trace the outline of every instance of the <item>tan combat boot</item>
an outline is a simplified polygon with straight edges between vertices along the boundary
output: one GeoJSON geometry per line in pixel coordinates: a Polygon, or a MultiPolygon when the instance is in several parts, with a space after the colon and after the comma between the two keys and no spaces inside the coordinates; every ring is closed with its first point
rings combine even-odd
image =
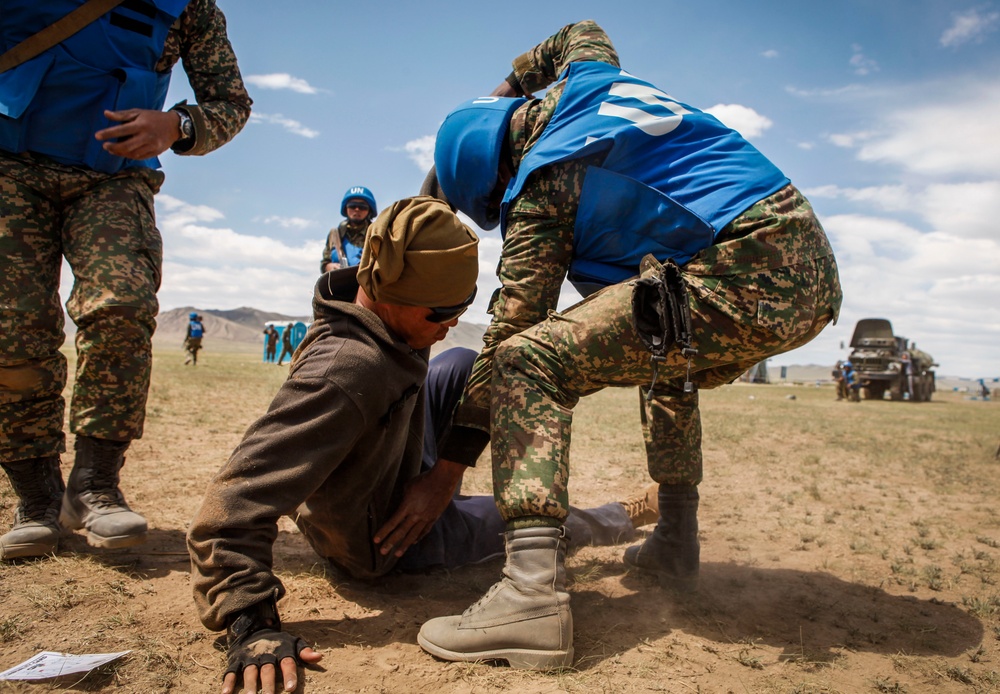
{"type": "Polygon", "coordinates": [[[444,660],[474,662],[506,659],[512,668],[543,670],[569,667],[573,660],[573,629],[568,594],[565,588],[565,531],[561,528],[540,527],[514,530],[505,533],[507,559],[502,579],[491,587],[484,596],[461,615],[436,618],[425,623],[419,632],[418,642],[425,651],[444,660]]]}
{"type": "Polygon", "coordinates": [[[64,528],[71,530],[86,528],[88,542],[91,546],[110,549],[128,547],[141,543],[146,540],[147,522],[143,517],[129,508],[119,487],[119,472],[124,463],[124,454],[130,442],[118,442],[78,435],[76,439],[76,455],[74,467],[69,478],[59,519],[64,528]]]}
{"type": "Polygon", "coordinates": [[[53,554],[57,549],[62,530],[58,521],[59,512],[64,486],[59,465],[59,455],[1,464],[20,500],[16,510],[12,529],[0,538],[0,558],[7,560],[19,558],[36,557],[53,554]]]}

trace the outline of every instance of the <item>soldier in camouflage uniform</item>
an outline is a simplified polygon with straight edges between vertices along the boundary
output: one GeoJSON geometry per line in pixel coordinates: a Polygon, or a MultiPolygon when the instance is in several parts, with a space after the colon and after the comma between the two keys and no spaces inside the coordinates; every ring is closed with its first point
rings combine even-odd
{"type": "MultiPolygon", "coordinates": [[[[86,528],[91,545],[107,547],[127,547],[145,539],[146,519],[129,509],[117,485],[128,443],[142,435],[162,260],[161,237],[155,226],[153,197],[164,181],[156,156],[169,149],[180,155],[204,155],[234,138],[248,119],[251,106],[226,31],[225,18],[213,0],[140,0],[124,3],[36,57],[0,74],[0,224],[0,323],[0,461],[20,499],[13,529],[0,539],[0,557],[7,559],[55,552],[62,529],[86,528]],[[75,281],[66,309],[77,326],[77,369],[68,423],[76,438],[75,463],[65,491],[59,464],[65,447],[63,390],[68,366],[59,348],[65,338],[58,292],[62,257],[70,263],[75,281]],[[181,60],[197,101],[162,110],[171,70],[181,60]]],[[[6,50],[82,5],[82,0],[5,0],[0,19],[0,50],[6,50]]]]}
{"type": "Polygon", "coordinates": [[[507,561],[501,581],[463,615],[430,620],[420,631],[419,645],[440,658],[463,661],[504,659],[517,668],[565,667],[573,661],[572,623],[563,562],[572,410],[580,398],[609,386],[638,385],[649,472],[659,486],[660,519],[650,538],[625,552],[628,567],[656,576],[665,587],[694,589],[698,573],[697,486],[703,478],[698,390],[728,384],[756,362],[807,343],[838,315],[841,293],[834,255],[809,203],[763,155],[719,121],[621,70],[611,41],[595,23],[587,21],[568,26],[513,61],[514,70],[492,94],[463,104],[448,116],[436,137],[435,168],[440,187],[451,203],[486,229],[500,224],[504,240],[498,272],[502,285],[491,301],[493,318],[441,457],[467,463],[491,440],[495,496],[506,525],[507,561]],[[567,276],[587,298],[562,314],[555,311],[561,284],[567,276]],[[551,85],[543,99],[531,99],[531,92],[551,85]]]}

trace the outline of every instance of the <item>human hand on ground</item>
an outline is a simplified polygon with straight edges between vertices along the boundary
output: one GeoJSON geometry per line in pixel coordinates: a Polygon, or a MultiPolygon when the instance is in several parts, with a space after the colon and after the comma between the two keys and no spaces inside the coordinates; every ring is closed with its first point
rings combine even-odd
{"type": "Polygon", "coordinates": [[[463,465],[440,458],[435,466],[410,481],[406,488],[403,499],[393,516],[379,529],[373,539],[376,545],[380,545],[380,553],[385,556],[391,552],[400,558],[412,544],[426,535],[450,502],[467,468],[463,465]]]}
{"type": "Polygon", "coordinates": [[[261,692],[265,694],[277,694],[277,678],[279,665],[283,691],[292,692],[298,687],[298,663],[313,664],[319,662],[324,656],[306,645],[305,641],[286,632],[265,628],[248,635],[240,642],[230,645],[228,656],[228,665],[225,673],[221,694],[233,694],[241,677],[243,682],[243,689],[248,692],[261,692]]]}

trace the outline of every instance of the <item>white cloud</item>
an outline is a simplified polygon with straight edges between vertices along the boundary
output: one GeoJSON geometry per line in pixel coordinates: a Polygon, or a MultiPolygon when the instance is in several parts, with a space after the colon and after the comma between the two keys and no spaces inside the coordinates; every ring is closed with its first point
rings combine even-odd
{"type": "Polygon", "coordinates": [[[996,239],[997,219],[1000,219],[1000,181],[986,181],[950,184],[937,183],[918,188],[901,185],[891,185],[854,188],[829,185],[808,188],[803,191],[809,198],[841,199],[867,206],[872,209],[888,212],[910,212],[922,218],[928,229],[966,240],[977,239],[996,239]]]}
{"type": "Polygon", "coordinates": [[[941,35],[940,44],[944,47],[955,48],[963,44],[971,42],[982,42],[987,34],[996,30],[1000,22],[1000,12],[989,12],[982,15],[978,9],[971,9],[964,12],[953,14],[953,24],[941,35]]]}
{"type": "Polygon", "coordinates": [[[773,125],[773,121],[758,113],[754,109],[738,104],[717,104],[704,110],[716,117],[728,127],[738,131],[745,137],[750,138],[760,136],[773,125]]]}
{"type": "Polygon", "coordinates": [[[166,194],[156,198],[158,225],[164,240],[164,269],[162,287],[158,295],[164,310],[183,305],[206,306],[209,301],[212,308],[230,308],[247,305],[297,315],[307,315],[322,246],[322,241],[312,240],[295,247],[270,237],[242,234],[230,228],[213,224],[224,218],[221,213],[207,206],[193,206],[166,194]]]}
{"type": "Polygon", "coordinates": [[[766,58],[771,59],[779,57],[779,52],[774,49],[768,49],[761,53],[762,57],[766,58]]]}
{"type": "Polygon", "coordinates": [[[966,177],[982,175],[1000,178],[1000,139],[997,135],[997,114],[1000,110],[1000,80],[987,83],[953,83],[947,87],[928,88],[926,101],[909,103],[886,116],[884,134],[870,137],[857,156],[863,161],[895,163],[905,170],[928,175],[955,175],[966,177]]]}
{"type": "MultiPolygon", "coordinates": [[[[1000,218],[1000,181],[990,181],[929,185],[918,198],[917,207],[931,227],[964,239],[987,239],[995,241],[998,237],[997,229],[1000,218]]],[[[1000,268],[994,271],[1000,276],[1000,268]]]]}
{"type": "Polygon", "coordinates": [[[861,142],[866,141],[875,136],[875,133],[864,131],[850,133],[835,133],[827,136],[828,141],[835,146],[845,148],[852,148],[856,146],[861,142]]]}
{"type": "Polygon", "coordinates": [[[403,148],[409,158],[425,173],[429,171],[434,163],[434,149],[436,136],[432,135],[429,135],[407,142],[403,148]]]}
{"type": "Polygon", "coordinates": [[[855,73],[862,76],[866,76],[872,72],[877,72],[879,69],[877,62],[873,59],[869,58],[865,56],[860,45],[855,44],[851,47],[853,52],[849,62],[855,73]]]}
{"type": "Polygon", "coordinates": [[[872,203],[880,209],[888,211],[901,211],[912,210],[915,204],[915,197],[906,186],[898,185],[891,185],[860,188],[841,187],[834,185],[826,185],[807,189],[803,191],[809,198],[838,198],[860,203],[872,203]]]}
{"type": "Polygon", "coordinates": [[[273,73],[262,75],[250,75],[244,78],[246,83],[265,89],[269,89],[276,90],[285,89],[304,94],[317,94],[320,90],[310,85],[306,80],[294,77],[286,73],[273,73]]]}
{"type": "Polygon", "coordinates": [[[272,215],[259,220],[263,223],[268,225],[275,224],[286,229],[305,229],[315,226],[315,222],[310,220],[299,217],[284,217],[272,215]]]}
{"type": "Polygon", "coordinates": [[[288,118],[280,114],[267,114],[256,112],[252,112],[250,116],[250,122],[256,122],[274,124],[278,125],[290,132],[297,135],[311,139],[319,136],[319,131],[314,130],[305,126],[296,120],[288,118]]]}

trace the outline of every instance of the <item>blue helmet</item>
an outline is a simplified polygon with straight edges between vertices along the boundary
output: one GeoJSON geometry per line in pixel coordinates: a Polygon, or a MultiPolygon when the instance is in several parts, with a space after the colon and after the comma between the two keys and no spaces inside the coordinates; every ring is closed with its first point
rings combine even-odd
{"type": "Polygon", "coordinates": [[[196,320],[198,316],[196,312],[190,312],[189,315],[189,320],[196,320]]]}
{"type": "Polygon", "coordinates": [[[461,104],[446,117],[437,134],[434,156],[436,172],[442,190],[451,204],[466,214],[482,229],[488,230],[496,227],[499,222],[499,211],[489,209],[489,198],[498,181],[500,158],[511,115],[521,105],[526,102],[526,98],[480,97],[461,104]]]}
{"type": "Polygon", "coordinates": [[[370,207],[369,215],[369,219],[373,219],[377,214],[377,207],[375,198],[369,189],[363,186],[353,186],[347,190],[343,197],[340,211],[342,216],[347,217],[347,211],[346,207],[349,200],[356,199],[362,200],[370,207]]]}

